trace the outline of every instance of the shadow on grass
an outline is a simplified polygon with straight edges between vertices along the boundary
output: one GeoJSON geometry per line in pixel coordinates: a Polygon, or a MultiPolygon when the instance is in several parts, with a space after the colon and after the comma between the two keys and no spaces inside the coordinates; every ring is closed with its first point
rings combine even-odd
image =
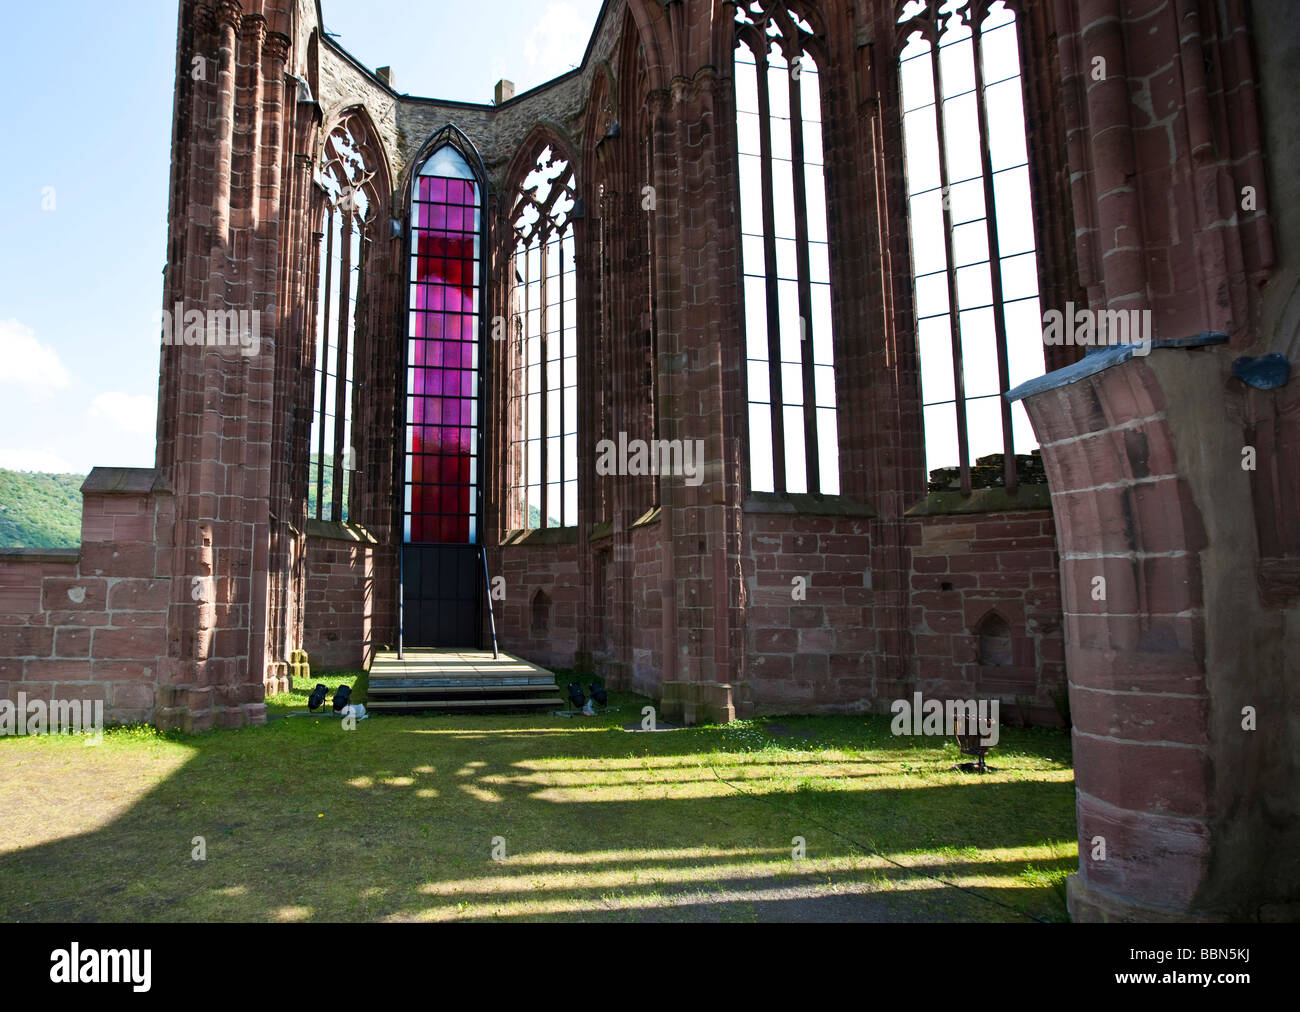
{"type": "MultiPolygon", "coordinates": [[[[1076,864],[1073,786],[1065,734],[1005,731],[996,777],[972,778],[952,773],[956,746],[892,737],[886,717],[781,718],[812,737],[772,737],[761,721],[649,734],[622,731],[644,700],[613,693],[615,711],[592,719],[533,716],[377,716],[346,732],[335,717],[302,717],[198,736],[140,732],[69,757],[80,745],[0,743],[0,762],[42,747],[61,760],[32,767],[35,781],[81,761],[99,765],[103,790],[111,790],[115,768],[138,767],[145,747],[180,763],[99,829],[0,855],[0,918],[9,921],[507,919],[947,921],[1065,919],[1060,884],[1076,864]],[[796,836],[804,839],[806,859],[791,859],[796,836]],[[205,860],[193,859],[196,837],[203,837],[205,860]]],[[[306,708],[303,700],[277,698],[277,714],[306,708]]]]}

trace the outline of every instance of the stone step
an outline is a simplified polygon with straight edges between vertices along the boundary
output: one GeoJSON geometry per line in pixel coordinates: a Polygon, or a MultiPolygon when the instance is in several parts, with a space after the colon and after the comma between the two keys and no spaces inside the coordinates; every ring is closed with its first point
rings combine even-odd
{"type": "Polygon", "coordinates": [[[443,699],[407,700],[379,700],[369,701],[365,704],[368,711],[463,709],[532,708],[550,708],[564,706],[564,701],[558,697],[515,699],[484,698],[464,700],[443,699]]]}
{"type": "Polygon", "coordinates": [[[372,673],[369,684],[372,692],[376,688],[411,688],[424,687],[471,688],[555,688],[554,678],[543,676],[505,677],[499,678],[487,676],[471,678],[445,678],[440,676],[416,674],[406,675],[388,675],[376,676],[372,673]]]}
{"type": "Polygon", "coordinates": [[[541,692],[556,693],[560,690],[555,683],[542,681],[525,685],[513,684],[502,685],[473,683],[467,684],[452,684],[434,683],[418,680],[403,680],[397,683],[377,685],[372,682],[368,689],[368,695],[472,695],[506,693],[522,694],[541,692]]]}
{"type": "Polygon", "coordinates": [[[564,705],[553,672],[505,653],[495,658],[489,653],[480,651],[420,649],[410,650],[400,659],[391,651],[384,651],[374,659],[370,671],[367,705],[377,712],[452,710],[463,712],[509,709],[552,709],[564,705]]]}

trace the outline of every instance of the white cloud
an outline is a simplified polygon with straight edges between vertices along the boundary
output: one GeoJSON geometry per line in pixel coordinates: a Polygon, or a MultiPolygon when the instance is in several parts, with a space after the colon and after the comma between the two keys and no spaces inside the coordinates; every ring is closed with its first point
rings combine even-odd
{"type": "Polygon", "coordinates": [[[67,388],[71,379],[54,349],[39,343],[32,329],[12,318],[0,322],[0,383],[9,383],[24,387],[37,394],[50,397],[54,391],[67,388]]]}
{"type": "Polygon", "coordinates": [[[580,63],[587,44],[594,29],[600,2],[579,2],[577,6],[563,0],[553,0],[546,7],[524,44],[524,55],[532,72],[533,84],[539,84],[565,73],[580,63]]]}
{"type": "Polygon", "coordinates": [[[73,466],[63,458],[49,452],[38,450],[26,450],[0,449],[0,468],[18,471],[31,471],[51,473],[82,473],[79,469],[73,466]]]}
{"type": "Polygon", "coordinates": [[[145,395],[130,395],[119,392],[105,392],[94,397],[89,412],[92,418],[104,419],[123,431],[140,436],[154,436],[156,429],[156,397],[145,395]]]}

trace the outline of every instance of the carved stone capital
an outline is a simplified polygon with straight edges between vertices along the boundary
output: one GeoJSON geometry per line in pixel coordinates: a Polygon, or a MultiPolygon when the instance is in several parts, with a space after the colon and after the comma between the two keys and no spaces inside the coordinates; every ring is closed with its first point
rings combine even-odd
{"type": "Polygon", "coordinates": [[[250,14],[242,17],[240,25],[243,36],[259,45],[266,39],[267,27],[266,19],[261,14],[250,14]]]}
{"type": "Polygon", "coordinates": [[[196,34],[206,34],[216,31],[216,24],[215,9],[207,5],[199,5],[194,9],[193,24],[196,34]]]}
{"type": "Polygon", "coordinates": [[[291,41],[288,36],[278,32],[268,32],[264,42],[264,54],[283,64],[287,63],[291,46],[291,41]]]}
{"type": "Polygon", "coordinates": [[[243,13],[241,4],[236,0],[220,0],[214,10],[213,15],[216,28],[221,31],[227,28],[233,31],[237,31],[241,24],[243,13]]]}

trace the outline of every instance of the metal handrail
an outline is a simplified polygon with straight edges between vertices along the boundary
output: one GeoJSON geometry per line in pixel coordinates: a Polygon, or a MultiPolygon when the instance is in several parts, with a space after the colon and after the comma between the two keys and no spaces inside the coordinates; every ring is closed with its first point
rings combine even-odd
{"type": "Polygon", "coordinates": [[[494,659],[499,659],[499,653],[495,623],[494,611],[492,603],[492,591],[486,556],[486,547],[480,543],[480,552],[484,576],[484,584],[488,607],[494,659]]]}

